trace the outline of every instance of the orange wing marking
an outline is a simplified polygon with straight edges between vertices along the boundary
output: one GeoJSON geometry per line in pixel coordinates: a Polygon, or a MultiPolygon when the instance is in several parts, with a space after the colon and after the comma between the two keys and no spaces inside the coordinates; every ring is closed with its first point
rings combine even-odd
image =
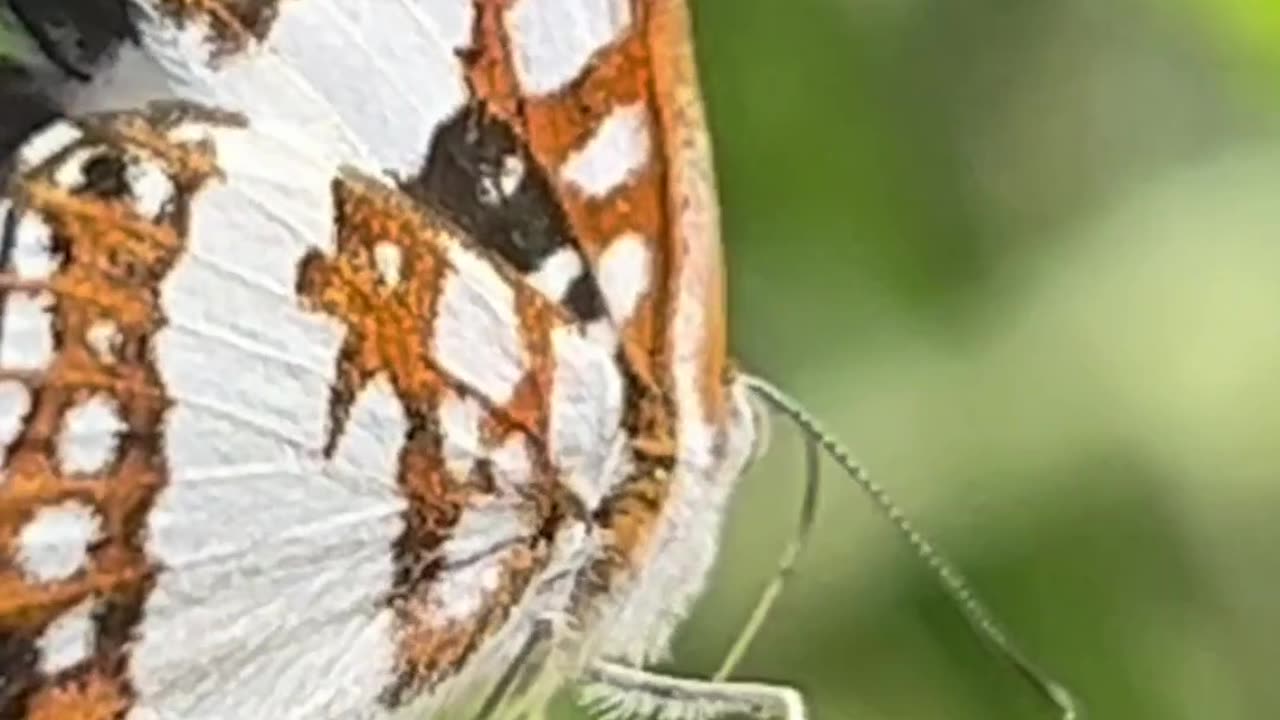
{"type": "Polygon", "coordinates": [[[187,22],[198,22],[207,27],[215,59],[246,51],[253,43],[265,40],[279,13],[279,0],[158,0],[158,9],[180,27],[187,22]]]}
{"type": "MultiPolygon", "coordinates": [[[[514,3],[507,0],[476,0],[472,46],[464,53],[469,85],[477,100],[522,132],[539,163],[552,169],[553,182],[593,267],[611,241],[626,233],[636,233],[650,244],[650,283],[622,331],[622,351],[628,375],[626,427],[637,455],[634,469],[594,513],[606,541],[596,560],[582,573],[574,613],[580,614],[621,580],[641,557],[669,494],[671,472],[676,460],[674,385],[670,374],[672,365],[669,330],[686,239],[676,236],[672,215],[682,210],[668,195],[668,162],[659,81],[655,76],[656,53],[673,51],[660,43],[687,41],[671,30],[670,3],[653,0],[632,0],[630,28],[620,37],[597,51],[577,78],[553,93],[531,97],[522,93],[512,58],[512,46],[504,16],[514,3]],[[612,111],[638,104],[642,108],[651,149],[646,161],[620,184],[600,197],[589,197],[561,177],[560,171],[569,157],[588,143],[612,111]]],[[[711,381],[718,386],[721,381],[718,371],[711,381]]]]}
{"type": "Polygon", "coordinates": [[[498,406],[447,374],[435,363],[431,340],[445,278],[460,271],[448,261],[447,247],[466,242],[392,189],[350,173],[333,181],[337,231],[337,254],[331,258],[315,252],[302,260],[297,290],[305,306],[337,318],[348,328],[333,390],[330,447],[341,433],[351,404],[366,383],[385,372],[410,417],[410,428],[401,456],[398,483],[409,504],[404,516],[405,530],[395,544],[396,579],[388,601],[397,614],[398,677],[384,693],[384,702],[394,706],[455,674],[485,640],[501,627],[549,558],[549,545],[562,519],[555,471],[546,455],[551,380],[549,331],[568,322],[558,308],[510,276],[518,299],[511,312],[518,313],[528,369],[509,402],[498,406]],[[444,402],[461,398],[480,403],[483,413],[481,444],[488,450],[510,441],[523,443],[532,462],[531,479],[520,498],[528,541],[501,550],[498,585],[484,594],[477,611],[464,618],[438,617],[437,591],[450,571],[442,552],[466,513],[500,500],[505,490],[497,485],[485,458],[477,458],[471,471],[459,477],[449,471],[444,461],[446,440],[440,412],[444,402]]]}
{"type": "MultiPolygon", "coordinates": [[[[15,212],[29,215],[50,227],[56,269],[44,280],[18,277],[10,266],[0,272],[0,293],[31,293],[47,301],[55,346],[48,367],[18,371],[0,367],[0,380],[20,384],[31,400],[18,434],[8,445],[0,498],[0,644],[27,648],[26,659],[3,658],[7,684],[0,694],[0,717],[114,719],[131,701],[127,647],[141,614],[155,568],[145,552],[143,533],[149,507],[166,482],[167,470],[158,442],[168,399],[151,355],[151,340],[165,322],[158,300],[158,285],[183,251],[191,199],[217,172],[211,146],[173,141],[166,134],[187,118],[226,121],[179,105],[157,106],[153,114],[103,116],[79,123],[84,136],[15,180],[8,192],[15,212]],[[43,511],[69,502],[92,510],[98,534],[86,547],[81,565],[65,577],[37,579],[21,568],[21,533],[43,511]],[[67,431],[70,411],[94,396],[109,400],[125,430],[113,437],[108,462],[94,474],[69,474],[62,466],[57,439],[67,431]],[[169,179],[173,189],[158,219],[140,217],[123,189],[94,187],[85,169],[93,161],[120,172],[133,163],[152,164],[169,179]],[[55,621],[86,601],[93,605],[93,653],[51,675],[41,667],[36,643],[55,621]],[[71,188],[55,179],[68,169],[80,174],[71,188]],[[114,337],[103,343],[100,330],[114,329],[114,337]]],[[[25,241],[17,235],[6,239],[6,244],[25,241]]]]}
{"type": "MultiPolygon", "coordinates": [[[[522,132],[538,163],[552,170],[552,178],[574,231],[593,265],[611,240],[626,232],[636,232],[649,243],[665,243],[667,223],[660,148],[627,180],[602,197],[587,197],[559,175],[569,155],[586,145],[614,109],[639,103],[644,108],[649,138],[658,138],[649,48],[643,29],[649,19],[649,3],[632,2],[632,26],[625,35],[598,51],[579,77],[553,94],[529,97],[521,93],[511,53],[511,43],[504,16],[513,3],[506,0],[476,0],[472,46],[464,54],[471,92],[494,113],[522,132]]],[[[659,279],[642,296],[624,332],[624,348],[633,369],[647,385],[655,386],[661,381],[658,370],[665,352],[665,320],[659,310],[668,306],[665,280],[673,276],[676,259],[671,252],[651,252],[650,278],[659,279]]]]}

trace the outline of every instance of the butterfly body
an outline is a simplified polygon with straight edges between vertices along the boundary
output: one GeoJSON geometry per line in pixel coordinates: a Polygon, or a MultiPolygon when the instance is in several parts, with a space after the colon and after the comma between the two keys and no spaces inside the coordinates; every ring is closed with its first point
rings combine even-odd
{"type": "Polygon", "coordinates": [[[758,435],[744,389],[726,362],[715,202],[682,5],[670,0],[579,2],[186,2],[138,2],[139,47],[121,48],[118,63],[67,97],[69,108],[101,112],[49,126],[20,149],[4,203],[0,405],[6,451],[0,493],[0,716],[28,718],[405,718],[491,699],[515,666],[521,688],[543,673],[573,678],[600,657],[638,666],[660,659],[709,571],[727,498],[758,435]]]}

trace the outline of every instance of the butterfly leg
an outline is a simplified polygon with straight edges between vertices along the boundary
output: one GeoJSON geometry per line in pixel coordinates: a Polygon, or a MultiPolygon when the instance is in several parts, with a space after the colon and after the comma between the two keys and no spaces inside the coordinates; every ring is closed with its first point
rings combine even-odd
{"type": "Polygon", "coordinates": [[[701,720],[731,716],[746,716],[759,719],[806,720],[807,716],[802,697],[796,689],[787,686],[758,683],[701,680],[675,677],[605,661],[597,661],[588,668],[580,688],[580,699],[589,709],[597,711],[602,717],[618,719],[636,717],[654,718],[658,720],[701,720]]]}

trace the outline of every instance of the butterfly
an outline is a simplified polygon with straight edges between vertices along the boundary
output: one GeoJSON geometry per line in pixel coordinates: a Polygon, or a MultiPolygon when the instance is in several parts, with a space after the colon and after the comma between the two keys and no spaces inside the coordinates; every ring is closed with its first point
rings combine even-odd
{"type": "MultiPolygon", "coordinates": [[[[843,451],[781,393],[738,370],[728,357],[718,211],[685,3],[681,0],[381,0],[138,0],[128,5],[128,32],[91,67],[60,52],[62,70],[83,76],[56,91],[63,117],[30,134],[11,158],[0,247],[0,718],[361,718],[536,715],[563,685],[612,715],[806,717],[800,693],[787,686],[671,677],[646,669],[667,656],[672,635],[705,584],[731,492],[765,438],[764,399],[798,422],[864,484],[843,451]]],[[[931,561],[943,562],[904,521],[899,526],[931,561]]]]}

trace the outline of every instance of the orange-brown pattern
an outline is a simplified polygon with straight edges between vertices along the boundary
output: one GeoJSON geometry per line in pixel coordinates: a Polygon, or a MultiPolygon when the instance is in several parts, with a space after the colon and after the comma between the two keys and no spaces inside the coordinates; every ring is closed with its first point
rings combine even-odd
{"type": "Polygon", "coordinates": [[[189,22],[196,22],[207,27],[215,57],[223,57],[244,51],[255,41],[261,41],[267,36],[278,15],[278,0],[157,0],[158,9],[180,27],[189,22]]]}
{"type": "Polygon", "coordinates": [[[47,301],[55,339],[50,365],[35,371],[0,368],[0,382],[20,383],[31,401],[18,436],[8,445],[0,491],[0,645],[26,649],[25,661],[6,658],[7,679],[0,700],[0,717],[114,719],[131,700],[127,650],[156,570],[144,547],[145,522],[150,506],[168,478],[160,441],[160,427],[169,402],[152,356],[152,340],[165,322],[158,295],[158,286],[184,248],[192,197],[217,173],[212,148],[205,143],[174,143],[165,133],[189,117],[222,125],[234,120],[176,105],[158,108],[150,121],[127,115],[90,119],[79,124],[84,136],[15,178],[8,191],[16,210],[41,220],[51,228],[57,266],[47,279],[18,278],[9,266],[0,275],[0,288],[6,299],[16,293],[32,294],[47,301]],[[19,535],[40,510],[73,500],[94,511],[100,532],[86,549],[82,565],[68,577],[41,581],[23,572],[17,555],[19,535]],[[125,428],[117,434],[109,461],[95,473],[72,473],[64,469],[57,442],[74,407],[94,397],[111,399],[125,428]],[[93,606],[92,655],[50,677],[40,669],[36,640],[62,615],[86,601],[93,606]],[[85,168],[95,161],[122,167],[135,163],[154,164],[172,184],[174,190],[156,218],[140,217],[125,188],[94,184],[85,168]],[[58,183],[54,173],[72,166],[86,149],[90,153],[73,188],[58,183]],[[103,323],[115,330],[115,339],[105,347],[91,338],[92,328],[103,323]]]}
{"type": "MultiPolygon", "coordinates": [[[[717,240],[685,237],[676,216],[685,211],[688,199],[678,194],[678,174],[687,173],[686,159],[706,153],[686,9],[680,0],[630,0],[631,26],[621,37],[595,53],[579,77],[550,95],[529,95],[520,90],[505,16],[519,0],[472,0],[475,12],[471,46],[460,50],[473,100],[518,130],[540,165],[557,171],[571,154],[585,146],[613,110],[636,103],[647,109],[647,130],[655,145],[646,162],[624,183],[603,197],[590,197],[553,172],[553,182],[589,261],[595,262],[611,240],[626,232],[636,232],[652,244],[650,277],[654,278],[623,331],[623,349],[639,395],[643,422],[654,431],[636,438],[637,448],[656,458],[675,458],[674,434],[671,330],[682,263],[691,243],[717,240]]],[[[278,3],[246,0],[161,0],[177,18],[201,18],[225,48],[241,51],[254,39],[264,40],[278,12],[278,3]]],[[[721,281],[716,267],[714,276],[706,277],[708,304],[703,313],[708,339],[699,385],[707,421],[719,426],[727,415],[724,390],[727,367],[721,281]]]]}
{"type": "Polygon", "coordinates": [[[129,706],[130,700],[125,693],[126,685],[120,678],[96,671],[86,673],[81,677],[75,677],[58,684],[51,684],[38,690],[30,700],[28,710],[28,720],[114,720],[123,717],[129,706]]]}
{"type": "MultiPolygon", "coordinates": [[[[669,492],[669,481],[676,457],[672,330],[682,263],[692,245],[717,239],[685,237],[676,216],[688,209],[686,199],[674,191],[690,150],[689,143],[702,132],[689,39],[689,21],[683,3],[672,0],[631,0],[632,23],[624,35],[595,53],[578,78],[552,93],[533,97],[521,92],[505,15],[518,0],[476,0],[472,47],[462,54],[473,97],[521,132],[538,162],[547,168],[560,169],[571,154],[585,146],[613,110],[639,102],[647,110],[648,132],[655,145],[644,165],[604,197],[589,197],[553,172],[557,191],[588,257],[595,263],[610,241],[625,231],[637,232],[653,244],[651,282],[622,334],[622,357],[629,375],[627,426],[638,461],[631,477],[621,483],[595,514],[606,539],[602,556],[584,575],[582,603],[616,585],[645,549],[669,492]]],[[[708,339],[698,384],[707,421],[721,427],[727,412],[723,388],[727,370],[719,275],[707,278],[711,303],[703,311],[708,339]]]]}
{"type": "Polygon", "coordinates": [[[410,506],[404,515],[405,529],[396,544],[396,577],[390,600],[399,624],[399,676],[384,698],[393,705],[455,673],[483,641],[502,626],[536,574],[545,567],[551,543],[572,506],[558,488],[556,472],[546,453],[552,371],[550,332],[568,323],[562,312],[539,294],[516,283],[522,334],[529,368],[511,400],[500,406],[470,390],[440,367],[430,344],[445,277],[458,271],[449,264],[445,247],[467,242],[393,189],[351,173],[332,182],[336,210],[337,254],[331,259],[315,251],[302,261],[297,288],[305,306],[340,319],[348,332],[339,356],[332,404],[331,448],[337,441],[356,396],[375,376],[385,374],[411,419],[401,456],[398,483],[410,506]],[[528,541],[502,550],[500,586],[484,598],[479,612],[465,620],[438,619],[430,602],[445,570],[440,550],[466,510],[497,500],[498,490],[483,459],[468,477],[454,477],[445,467],[439,408],[449,395],[468,397],[484,406],[483,444],[494,448],[515,435],[523,442],[533,463],[532,480],[521,498],[528,541]],[[400,264],[396,283],[390,286],[377,267],[377,253],[392,248],[400,264]]]}
{"type": "MultiPolygon", "coordinates": [[[[621,38],[595,54],[580,77],[548,96],[528,96],[521,91],[512,55],[512,44],[505,19],[515,0],[474,0],[475,14],[472,46],[463,55],[471,92],[492,112],[522,132],[539,165],[558,170],[573,152],[585,146],[608,115],[617,108],[640,102],[648,111],[650,137],[659,138],[648,39],[644,30],[651,18],[654,1],[632,0],[632,28],[621,38]]],[[[602,198],[588,197],[553,173],[553,181],[575,232],[591,262],[595,263],[611,239],[626,231],[634,231],[661,247],[653,255],[650,277],[659,279],[642,298],[629,326],[624,329],[624,348],[640,380],[654,389],[663,381],[658,370],[666,352],[665,339],[668,279],[674,277],[676,256],[661,246],[668,236],[660,147],[630,179],[602,198]]]]}
{"type": "MultiPolygon", "coordinates": [[[[546,564],[555,533],[567,522],[587,519],[586,512],[560,484],[546,452],[553,367],[550,332],[571,322],[566,313],[481,251],[513,285],[527,370],[510,400],[498,406],[451,377],[435,361],[430,343],[443,281],[453,271],[443,249],[445,242],[466,242],[383,184],[351,174],[334,180],[338,252],[332,257],[313,252],[299,267],[298,294],[305,307],[335,317],[347,328],[332,396],[330,450],[335,446],[356,396],[375,376],[386,376],[404,406],[410,425],[401,454],[398,482],[409,503],[404,532],[396,546],[397,578],[389,602],[398,615],[399,677],[385,697],[393,704],[452,675],[504,621],[546,564]],[[519,436],[535,463],[525,505],[528,542],[502,551],[502,581],[472,618],[436,622],[428,599],[443,570],[440,551],[466,510],[495,493],[495,484],[482,459],[468,477],[452,477],[442,462],[441,402],[449,393],[466,395],[484,407],[483,438],[489,448],[519,436]],[[393,245],[400,261],[399,282],[388,282],[378,268],[377,245],[393,245]]],[[[681,192],[684,155],[706,151],[696,146],[700,129],[684,5],[676,0],[632,0],[632,27],[594,55],[580,77],[548,96],[528,96],[519,89],[504,17],[513,0],[476,0],[472,46],[463,53],[473,99],[520,131],[540,165],[551,169],[557,191],[589,260],[596,262],[613,237],[635,231],[651,244],[650,285],[623,331],[620,358],[628,379],[625,425],[636,458],[631,473],[590,516],[605,540],[601,554],[583,574],[574,611],[584,614],[640,561],[668,495],[677,459],[673,327],[682,268],[693,246],[716,238],[686,237],[679,220],[688,202],[681,192]],[[590,140],[613,109],[639,103],[646,111],[652,154],[624,183],[603,197],[587,197],[555,172],[590,140]]],[[[163,390],[143,351],[144,378],[112,378],[113,385],[64,369],[61,383],[130,399],[119,406],[131,430],[112,469],[138,479],[133,486],[90,477],[73,489],[96,509],[101,503],[129,510],[123,521],[104,517],[104,536],[129,539],[120,565],[106,565],[113,542],[96,545],[86,577],[44,589],[23,585],[26,603],[6,611],[7,588],[0,583],[0,619],[31,634],[86,596],[122,596],[140,609],[151,572],[135,532],[164,476],[163,461],[153,446],[124,457],[135,436],[152,438],[165,408],[163,390]],[[134,496],[98,496],[90,488],[100,487],[103,494],[134,486],[134,496]]],[[[129,236],[135,265],[157,268],[140,287],[92,287],[94,302],[108,303],[125,339],[143,348],[162,320],[154,301],[154,284],[181,248],[181,232],[166,246],[162,223],[141,222],[121,211],[92,226],[95,234],[129,236]]],[[[46,712],[72,718],[75,707],[103,709],[131,701],[124,675],[126,629],[108,638],[117,643],[96,654],[112,662],[57,684],[35,677],[27,683],[46,712]]],[[[160,0],[164,9],[187,22],[200,17],[209,27],[216,55],[239,52],[267,35],[278,8],[275,2],[212,0],[160,0]]],[[[707,422],[719,427],[724,417],[724,334],[717,265],[708,277],[707,338],[698,385],[707,422]]],[[[127,140],[156,154],[175,173],[180,152],[155,131],[140,127],[127,140]]],[[[22,502],[53,503],[64,497],[36,483],[38,492],[22,502]]],[[[0,493],[0,551],[7,523],[6,495],[0,493]]],[[[63,407],[37,428],[51,438],[63,407]]],[[[41,377],[28,374],[13,376],[30,387],[43,387],[41,377]]],[[[179,197],[187,198],[199,185],[177,183],[179,197]]],[[[30,292],[30,285],[11,278],[9,288],[30,292]]],[[[87,291],[76,300],[88,312],[87,291]]]]}

